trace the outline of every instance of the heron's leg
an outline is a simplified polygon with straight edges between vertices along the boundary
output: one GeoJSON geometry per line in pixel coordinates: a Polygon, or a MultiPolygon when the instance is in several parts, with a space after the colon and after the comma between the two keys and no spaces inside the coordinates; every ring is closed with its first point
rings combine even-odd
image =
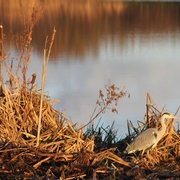
{"type": "Polygon", "coordinates": [[[141,154],[141,156],[143,156],[145,151],[144,148],[141,154]]]}
{"type": "Polygon", "coordinates": [[[139,159],[143,159],[144,151],[146,150],[142,150],[142,152],[140,152],[139,157],[139,159]]]}
{"type": "Polygon", "coordinates": [[[149,150],[147,150],[147,156],[149,156],[149,150]]]}

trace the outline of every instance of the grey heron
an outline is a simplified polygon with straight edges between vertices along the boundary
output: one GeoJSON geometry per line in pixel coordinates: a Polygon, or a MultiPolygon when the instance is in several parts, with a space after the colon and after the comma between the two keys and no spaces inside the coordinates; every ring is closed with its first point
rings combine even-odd
{"type": "Polygon", "coordinates": [[[125,151],[125,152],[129,154],[134,152],[143,150],[142,154],[143,154],[145,150],[150,150],[148,149],[154,148],[161,139],[165,133],[167,128],[165,123],[164,122],[165,119],[172,118],[176,118],[180,119],[178,118],[180,117],[174,116],[170,113],[165,112],[161,117],[160,121],[162,128],[159,130],[158,130],[155,128],[151,128],[147,129],[144,131],[134,139],[134,141],[128,145],[125,151]]]}

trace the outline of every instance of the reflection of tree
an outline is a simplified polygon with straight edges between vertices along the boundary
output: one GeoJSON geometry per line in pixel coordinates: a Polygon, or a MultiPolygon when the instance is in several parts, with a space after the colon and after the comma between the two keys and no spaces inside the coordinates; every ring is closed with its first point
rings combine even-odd
{"type": "MultiPolygon", "coordinates": [[[[88,1],[82,0],[51,0],[53,1],[45,0],[42,2],[46,4],[46,9],[43,17],[35,28],[33,38],[37,46],[36,49],[43,53],[45,37],[50,34],[52,34],[53,27],[55,26],[57,30],[57,33],[52,52],[52,56],[56,57],[66,53],[71,57],[77,56],[83,58],[86,53],[91,49],[95,55],[98,51],[99,44],[102,39],[107,40],[110,36],[112,41],[118,40],[123,48],[126,44],[129,34],[136,32],[145,34],[148,36],[157,33],[175,32],[180,24],[179,18],[180,6],[178,3],[153,3],[133,2],[129,3],[86,0],[88,1]]],[[[7,40],[10,36],[10,29],[12,34],[21,31],[24,21],[23,14],[28,7],[32,7],[37,0],[28,1],[28,5],[26,1],[19,1],[19,3],[9,3],[14,0],[8,0],[6,1],[0,0],[0,4],[3,9],[2,14],[7,40]]]]}

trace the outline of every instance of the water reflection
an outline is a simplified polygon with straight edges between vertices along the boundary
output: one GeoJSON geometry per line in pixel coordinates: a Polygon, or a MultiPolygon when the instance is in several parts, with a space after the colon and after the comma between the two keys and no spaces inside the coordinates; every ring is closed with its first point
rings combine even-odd
{"type": "MultiPolygon", "coordinates": [[[[51,35],[55,25],[57,32],[51,56],[48,72],[46,89],[55,97],[61,100],[61,105],[55,106],[58,108],[66,108],[73,121],[83,123],[87,122],[95,107],[95,103],[98,96],[99,89],[102,89],[109,79],[114,83],[121,87],[125,86],[131,95],[130,99],[125,98],[120,101],[119,116],[113,116],[108,113],[104,119],[107,123],[115,119],[118,126],[126,126],[121,120],[132,119],[141,119],[145,111],[145,96],[147,92],[151,92],[160,107],[167,103],[173,105],[168,108],[174,112],[178,104],[178,100],[180,96],[178,89],[179,60],[180,54],[180,23],[179,19],[180,13],[180,3],[138,2],[129,2],[97,1],[51,0],[53,1],[44,0],[43,2],[46,6],[44,13],[34,30],[33,39],[33,43],[35,50],[30,67],[30,74],[36,72],[40,81],[41,69],[45,39],[47,35],[51,35]]],[[[4,26],[6,36],[5,45],[6,49],[9,49],[12,35],[22,31],[27,9],[30,11],[34,4],[40,2],[36,0],[27,2],[19,0],[15,3],[11,0],[4,1],[0,0],[0,6],[2,11],[0,13],[1,20],[4,26]]]]}
{"type": "MultiPolygon", "coordinates": [[[[180,24],[179,19],[180,6],[179,3],[158,3],[130,2],[126,3],[122,2],[94,1],[79,1],[69,0],[65,1],[59,0],[60,1],[54,0],[53,1],[43,0],[44,4],[46,4],[44,14],[35,28],[33,37],[36,47],[39,52],[43,52],[44,44],[44,40],[46,36],[51,34],[53,27],[55,26],[57,30],[57,35],[52,55],[55,59],[65,54],[68,58],[75,57],[83,59],[90,50],[95,54],[99,52],[100,42],[103,40],[107,41],[108,37],[113,41],[118,38],[120,47],[122,49],[126,49],[129,45],[127,44],[130,33],[132,43],[135,34],[142,34],[146,36],[146,39],[150,39],[152,34],[172,33],[176,33],[180,24]]],[[[1,12],[1,21],[5,27],[5,31],[7,39],[7,42],[10,42],[11,35],[22,31],[25,21],[25,17],[27,17],[27,9],[30,13],[34,4],[37,4],[42,1],[19,1],[19,3],[12,3],[12,0],[5,1],[1,0],[0,3],[2,11],[1,12]]]]}

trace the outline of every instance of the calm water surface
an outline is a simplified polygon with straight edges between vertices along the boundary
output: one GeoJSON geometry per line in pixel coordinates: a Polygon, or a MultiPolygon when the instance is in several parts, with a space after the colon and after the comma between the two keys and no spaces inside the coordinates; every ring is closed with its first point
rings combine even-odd
{"type": "MultiPolygon", "coordinates": [[[[111,125],[114,119],[121,135],[127,132],[126,120],[132,120],[136,125],[136,120],[142,120],[146,110],[146,95],[149,91],[160,110],[167,104],[166,108],[174,113],[180,104],[180,82],[179,78],[180,74],[180,3],[161,2],[131,2],[125,3],[116,1],[111,2],[107,1],[103,2],[99,1],[63,1],[59,0],[45,1],[46,7],[44,13],[35,27],[33,37],[33,45],[35,49],[31,59],[28,75],[36,73],[38,77],[39,88],[40,88],[44,43],[47,35],[51,36],[54,25],[57,31],[49,64],[46,83],[46,91],[53,97],[61,101],[54,106],[59,110],[66,109],[67,116],[71,118],[74,123],[84,124],[88,122],[96,106],[96,102],[100,89],[104,90],[104,86],[110,82],[121,88],[125,87],[128,93],[130,93],[130,98],[125,97],[119,101],[118,114],[113,114],[109,111],[102,115],[102,122],[106,125],[111,125]]],[[[4,26],[4,30],[6,35],[5,42],[5,48],[13,56],[17,56],[18,52],[14,46],[10,43],[13,35],[22,31],[25,17],[27,13],[36,1],[25,2],[17,1],[14,5],[11,0],[5,2],[1,0],[1,6],[0,20],[4,26]]]]}

